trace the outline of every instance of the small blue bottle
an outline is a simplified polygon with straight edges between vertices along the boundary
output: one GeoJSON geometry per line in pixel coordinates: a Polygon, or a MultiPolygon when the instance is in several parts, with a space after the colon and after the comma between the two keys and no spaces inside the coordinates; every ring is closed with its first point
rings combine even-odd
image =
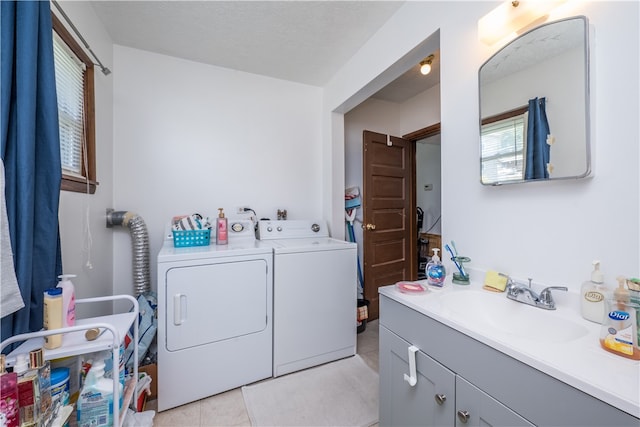
{"type": "Polygon", "coordinates": [[[446,271],[444,266],[440,260],[438,255],[439,249],[437,248],[433,248],[433,255],[430,260],[427,264],[425,269],[426,271],[427,283],[432,286],[443,287],[446,275],[446,271]]]}

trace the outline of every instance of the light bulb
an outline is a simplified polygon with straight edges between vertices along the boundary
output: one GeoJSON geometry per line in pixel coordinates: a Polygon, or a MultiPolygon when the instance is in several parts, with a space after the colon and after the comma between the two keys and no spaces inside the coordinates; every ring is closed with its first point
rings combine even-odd
{"type": "Polygon", "coordinates": [[[430,73],[431,69],[431,65],[429,63],[425,63],[421,65],[420,70],[421,74],[426,75],[430,73]]]}

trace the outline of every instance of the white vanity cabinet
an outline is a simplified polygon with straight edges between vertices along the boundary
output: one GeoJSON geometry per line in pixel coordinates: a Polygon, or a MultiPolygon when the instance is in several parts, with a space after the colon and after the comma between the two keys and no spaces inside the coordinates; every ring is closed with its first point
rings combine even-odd
{"type": "Polygon", "coordinates": [[[600,400],[507,355],[393,299],[380,292],[380,426],[420,425],[425,426],[477,426],[481,425],[502,426],[640,426],[640,420],[600,400]],[[410,374],[409,351],[410,346],[416,347],[416,384],[412,387],[403,375],[410,374]]]}

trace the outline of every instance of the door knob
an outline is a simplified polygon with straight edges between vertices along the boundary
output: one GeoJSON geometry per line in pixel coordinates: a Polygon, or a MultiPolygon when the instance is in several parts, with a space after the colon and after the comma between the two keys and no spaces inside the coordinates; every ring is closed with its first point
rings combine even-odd
{"type": "Polygon", "coordinates": [[[364,228],[367,230],[375,230],[376,228],[375,224],[366,223],[368,224],[364,224],[363,227],[364,228]]]}

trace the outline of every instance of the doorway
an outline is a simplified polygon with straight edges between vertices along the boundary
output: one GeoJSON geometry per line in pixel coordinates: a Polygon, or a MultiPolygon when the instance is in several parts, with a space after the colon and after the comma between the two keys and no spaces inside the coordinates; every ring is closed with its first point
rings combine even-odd
{"type": "Polygon", "coordinates": [[[439,214],[440,206],[439,199],[434,209],[428,208],[428,221],[419,230],[417,222],[417,201],[428,201],[429,197],[418,197],[418,193],[435,191],[439,195],[440,181],[439,137],[441,128],[440,122],[405,135],[401,138],[368,131],[363,131],[363,195],[362,244],[363,248],[364,298],[369,300],[369,319],[377,319],[379,314],[378,288],[404,280],[417,280],[419,275],[420,257],[420,241],[426,242],[429,248],[441,246],[439,236],[435,234],[434,227],[440,221],[439,214]],[[425,185],[425,174],[418,174],[418,166],[423,166],[426,161],[437,167],[435,173],[438,177],[425,185]],[[418,153],[422,156],[437,153],[437,159],[418,159],[418,153]],[[418,147],[429,143],[429,147],[418,147]]]}

